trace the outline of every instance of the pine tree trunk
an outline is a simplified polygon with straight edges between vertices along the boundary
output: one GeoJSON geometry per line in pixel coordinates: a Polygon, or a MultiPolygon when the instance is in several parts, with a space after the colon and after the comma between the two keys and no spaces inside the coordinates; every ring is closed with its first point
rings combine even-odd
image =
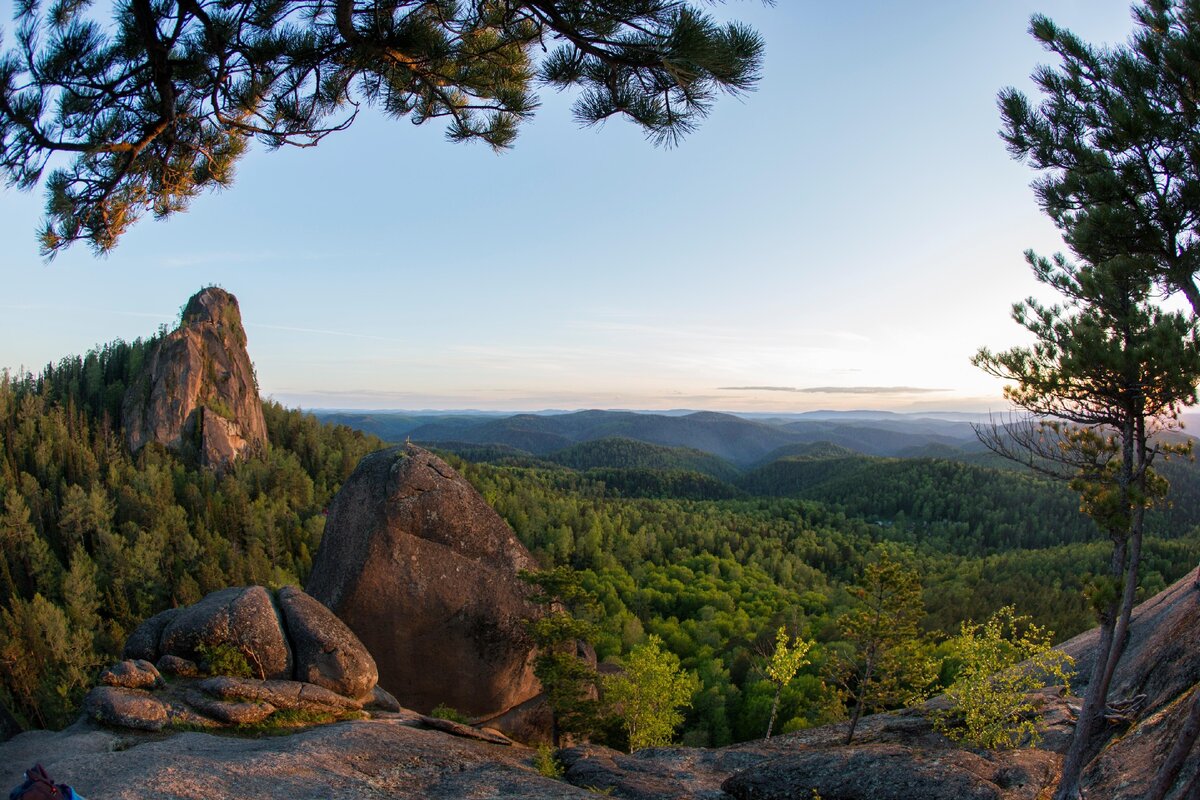
{"type": "MultiPolygon", "coordinates": [[[[1101,620],[1100,635],[1091,677],[1069,750],[1064,759],[1060,781],[1052,800],[1077,800],[1080,796],[1079,783],[1083,769],[1092,756],[1094,747],[1103,732],[1109,687],[1128,638],[1129,621],[1136,593],[1144,514],[1144,508],[1131,508],[1130,526],[1125,539],[1116,541],[1110,568],[1112,576],[1123,578],[1121,600],[1107,609],[1101,620]]],[[[1137,481],[1144,490],[1146,461],[1144,434],[1142,427],[1135,429],[1131,413],[1123,431],[1122,462],[1119,484],[1128,502],[1137,476],[1137,481]]]]}
{"type": "Polygon", "coordinates": [[[869,651],[867,661],[862,679],[859,683],[854,711],[852,712],[845,744],[850,745],[865,702],[868,685],[873,673],[875,651],[873,646],[869,651]]]}
{"type": "Polygon", "coordinates": [[[1070,747],[1064,759],[1060,781],[1053,800],[1076,800],[1079,796],[1078,783],[1091,743],[1102,726],[1108,686],[1102,686],[1102,679],[1107,667],[1108,654],[1113,642],[1114,622],[1102,622],[1096,657],[1081,711],[1077,720],[1070,747]]]}
{"type": "MultiPolygon", "coordinates": [[[[1179,733],[1175,743],[1160,769],[1158,777],[1147,800],[1163,800],[1174,784],[1196,741],[1200,736],[1200,687],[1193,690],[1191,709],[1179,733]]],[[[1194,791],[1200,784],[1200,773],[1190,788],[1194,791]]]]}

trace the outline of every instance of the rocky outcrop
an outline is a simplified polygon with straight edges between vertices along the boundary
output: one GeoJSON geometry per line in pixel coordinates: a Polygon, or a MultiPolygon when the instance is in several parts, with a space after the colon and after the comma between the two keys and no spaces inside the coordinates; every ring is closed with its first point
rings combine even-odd
{"type": "Polygon", "coordinates": [[[246,349],[246,336],[236,298],[220,288],[208,287],[191,298],[185,307],[179,328],[163,337],[151,350],[142,371],[129,388],[122,403],[122,419],[128,446],[134,454],[151,441],[194,457],[205,466],[222,469],[243,456],[266,448],[266,429],[253,368],[246,349]]]}
{"type": "MultiPolygon", "coordinates": [[[[1158,769],[1175,743],[1200,685],[1200,572],[1196,570],[1134,609],[1131,619],[1129,641],[1115,671],[1110,690],[1110,704],[1130,704],[1108,725],[1113,737],[1085,769],[1080,784],[1089,797],[1102,797],[1114,800],[1133,800],[1147,796],[1157,777],[1158,769]]],[[[1098,630],[1086,632],[1061,646],[1076,659],[1079,694],[1091,673],[1098,630]]],[[[1200,790],[1200,750],[1194,748],[1185,763],[1167,800],[1180,800],[1200,790]]]]}
{"type": "Polygon", "coordinates": [[[107,669],[101,675],[101,684],[88,695],[84,711],[91,719],[116,726],[158,731],[172,722],[209,726],[255,724],[282,710],[339,716],[371,706],[393,711],[399,707],[394,698],[377,689],[377,670],[373,659],[353,633],[325,607],[296,587],[286,587],[275,593],[258,586],[218,590],[191,606],[152,616],[135,631],[125,646],[126,660],[107,669]],[[220,675],[221,667],[240,661],[254,677],[220,675]],[[153,660],[176,681],[166,686],[153,660]]]}
{"type": "Polygon", "coordinates": [[[311,595],[334,611],[366,645],[379,666],[380,683],[404,705],[426,713],[443,702],[475,718],[493,718],[536,695],[540,689],[532,670],[533,650],[522,622],[540,612],[528,599],[529,589],[518,577],[518,571],[537,569],[537,564],[507,525],[461,475],[427,451],[411,446],[380,451],[364,458],[330,505],[324,533],[306,589],[311,595]]]}
{"type": "Polygon", "coordinates": [[[978,755],[964,750],[922,751],[896,744],[875,744],[804,751],[771,759],[736,774],[722,783],[722,789],[736,800],[791,800],[807,792],[827,800],[849,800],[860,798],[875,800],[911,800],[915,798],[958,800],[1036,800],[1053,775],[1058,760],[1044,751],[1011,751],[978,755]]]}

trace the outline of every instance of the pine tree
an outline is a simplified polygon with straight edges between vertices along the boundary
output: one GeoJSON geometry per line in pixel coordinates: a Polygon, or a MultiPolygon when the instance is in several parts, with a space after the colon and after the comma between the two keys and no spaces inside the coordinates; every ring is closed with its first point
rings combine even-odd
{"type": "Polygon", "coordinates": [[[1061,61],[1057,67],[1043,66],[1032,75],[1043,99],[1036,105],[1014,88],[1005,89],[998,98],[1004,126],[1001,134],[1015,158],[1026,160],[1041,174],[1033,185],[1039,202],[1078,257],[1096,265],[1118,255],[1137,257],[1155,282],[1167,290],[1185,295],[1196,314],[1200,314],[1200,289],[1196,283],[1200,264],[1200,99],[1194,90],[1200,78],[1200,15],[1194,2],[1182,0],[1149,0],[1132,9],[1138,27],[1128,45],[1115,48],[1094,47],[1042,15],[1032,17],[1030,33],[1061,61]]]}
{"type": "MultiPolygon", "coordinates": [[[[1166,495],[1167,483],[1151,469],[1155,458],[1174,449],[1153,436],[1177,426],[1179,407],[1196,403],[1195,387],[1200,378],[1200,340],[1195,323],[1182,314],[1167,312],[1152,304],[1152,279],[1142,260],[1117,256],[1099,264],[1072,264],[1060,255],[1052,260],[1026,254],[1038,280],[1059,291],[1066,303],[1049,307],[1031,298],[1014,306],[1013,318],[1034,336],[1035,344],[998,353],[982,348],[973,361],[989,373],[1010,381],[1004,396],[1044,423],[986,432],[983,438],[996,451],[1041,470],[1066,477],[1081,497],[1081,507],[1114,544],[1107,577],[1094,582],[1090,596],[1099,617],[1100,634],[1097,657],[1056,796],[1058,800],[1075,798],[1080,772],[1104,732],[1104,712],[1110,682],[1125,645],[1136,592],[1146,509],[1166,495]]],[[[1086,240],[1081,230],[1075,241],[1086,240]]]]}
{"type": "Polygon", "coordinates": [[[561,566],[551,570],[520,573],[520,578],[537,589],[531,599],[544,607],[544,615],[526,622],[526,627],[537,649],[533,672],[540,682],[553,716],[552,740],[556,747],[560,745],[563,734],[588,737],[596,733],[601,723],[598,693],[599,676],[594,666],[594,652],[590,660],[584,656],[599,633],[595,620],[601,616],[602,610],[595,598],[582,585],[579,575],[568,567],[561,566]]]}
{"type": "Polygon", "coordinates": [[[534,83],[579,91],[574,114],[582,124],[596,124],[616,115],[632,119],[655,142],[673,144],[709,112],[718,91],[737,93],[754,87],[761,61],[762,40],[740,23],[718,24],[696,4],[674,0],[513,0],[464,4],[443,0],[336,0],[317,4],[252,0],[136,0],[115,4],[107,26],[94,19],[88,2],[19,2],[14,46],[0,57],[0,169],[10,184],[26,190],[45,182],[48,214],[40,238],[44,252],[51,255],[80,239],[105,253],[145,211],[161,218],[184,209],[199,191],[227,186],[250,138],[270,148],[313,146],[329,135],[350,127],[364,104],[416,123],[445,118],[450,141],[480,140],[497,149],[507,148],[537,106],[534,83]],[[75,159],[59,167],[60,156],[75,159]]]}
{"type": "Polygon", "coordinates": [[[933,679],[933,666],[921,653],[919,623],[925,614],[920,576],[881,548],[866,567],[859,584],[849,589],[859,605],[841,617],[839,622],[844,638],[854,647],[851,656],[832,659],[831,664],[834,679],[841,685],[843,698],[851,706],[850,717],[845,744],[851,744],[859,720],[863,714],[896,706],[916,697],[933,679]]]}

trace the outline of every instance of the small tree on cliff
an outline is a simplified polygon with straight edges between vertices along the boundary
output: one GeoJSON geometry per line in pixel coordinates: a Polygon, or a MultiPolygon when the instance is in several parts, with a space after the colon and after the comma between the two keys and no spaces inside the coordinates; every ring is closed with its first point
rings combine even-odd
{"type": "Polygon", "coordinates": [[[811,640],[790,637],[785,626],[780,626],[777,631],[773,650],[767,655],[763,671],[775,690],[765,738],[771,737],[783,689],[792,681],[801,667],[809,663],[808,654],[814,644],[811,640]]]}
{"type": "Polygon", "coordinates": [[[26,190],[44,182],[47,198],[45,225],[40,234],[43,251],[51,255],[80,239],[105,253],[145,211],[160,218],[185,209],[199,191],[228,186],[251,138],[269,148],[314,146],[329,135],[350,127],[365,103],[418,124],[442,117],[451,141],[481,140],[495,149],[508,148],[537,105],[534,83],[579,90],[575,118],[589,126],[619,115],[633,120],[655,142],[673,143],[697,126],[720,91],[737,93],[755,86],[764,45],[756,33],[740,23],[718,24],[698,4],[677,0],[505,0],[459,4],[448,0],[335,0],[313,3],[248,0],[134,0],[113,4],[108,25],[90,16],[91,0],[49,3],[20,0],[12,48],[0,55],[0,169],[9,185],[26,190]]]}
{"type": "Polygon", "coordinates": [[[593,735],[601,725],[601,712],[598,697],[598,676],[594,665],[585,658],[583,651],[599,632],[595,622],[602,610],[595,597],[583,587],[579,575],[568,567],[560,566],[551,570],[519,573],[521,578],[537,589],[531,599],[545,608],[544,615],[525,624],[537,648],[533,672],[540,682],[553,715],[553,738],[555,746],[560,745],[562,734],[593,735]]]}
{"type": "Polygon", "coordinates": [[[1039,740],[1037,706],[1028,698],[1030,693],[1050,683],[1068,685],[1066,670],[1074,661],[1069,656],[1051,647],[1053,633],[1031,623],[1028,617],[1018,615],[1012,605],[1000,609],[982,625],[964,621],[959,635],[951,642],[960,664],[957,675],[945,693],[951,705],[950,713],[935,717],[934,725],[951,739],[990,749],[1015,747],[1025,739],[1031,746],[1039,740]]]}
{"type": "Polygon", "coordinates": [[[676,655],[662,648],[662,639],[652,634],[646,642],[633,648],[625,659],[624,672],[604,677],[605,701],[618,708],[629,738],[629,749],[632,753],[644,748],[669,745],[676,729],[683,720],[682,709],[690,706],[699,685],[696,675],[683,671],[676,655]]]}
{"type": "Polygon", "coordinates": [[[858,602],[857,607],[841,616],[838,622],[844,638],[854,647],[850,655],[833,655],[830,670],[851,713],[845,743],[851,744],[859,719],[865,714],[902,704],[921,694],[934,678],[933,663],[924,656],[918,624],[925,615],[920,578],[917,573],[892,557],[886,549],[878,549],[865,569],[859,584],[849,590],[858,602]]]}

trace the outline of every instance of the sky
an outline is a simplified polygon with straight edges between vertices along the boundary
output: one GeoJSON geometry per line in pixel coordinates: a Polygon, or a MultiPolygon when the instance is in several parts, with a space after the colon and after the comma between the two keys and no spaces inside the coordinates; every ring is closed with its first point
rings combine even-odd
{"type": "Polygon", "coordinates": [[[352,128],[309,150],[253,151],[241,162],[233,188],[197,198],[185,214],[138,223],[107,258],[96,258],[81,244],[47,264],[36,249],[43,194],[0,190],[0,368],[29,370],[116,338],[130,340],[174,323],[189,295],[217,284],[238,296],[262,393],[287,405],[314,408],[534,410],[604,408],[782,411],[865,408],[905,411],[1001,409],[1001,384],[968,363],[978,347],[1004,348],[1025,341],[1009,314],[1012,303],[1039,291],[1021,253],[1061,251],[1061,238],[1033,201],[1030,168],[1011,159],[998,136],[997,92],[1006,85],[1032,92],[1029,74],[1051,59],[1027,33],[1030,14],[1043,13],[1093,43],[1121,43],[1133,29],[1126,0],[1003,0],[766,4],[747,0],[713,8],[716,14],[750,23],[766,40],[764,76],[755,93],[721,99],[701,128],[675,149],[654,148],[633,125],[618,120],[582,129],[570,117],[571,95],[541,90],[542,106],[508,153],[447,142],[437,122],[418,127],[367,111],[352,128]]]}

